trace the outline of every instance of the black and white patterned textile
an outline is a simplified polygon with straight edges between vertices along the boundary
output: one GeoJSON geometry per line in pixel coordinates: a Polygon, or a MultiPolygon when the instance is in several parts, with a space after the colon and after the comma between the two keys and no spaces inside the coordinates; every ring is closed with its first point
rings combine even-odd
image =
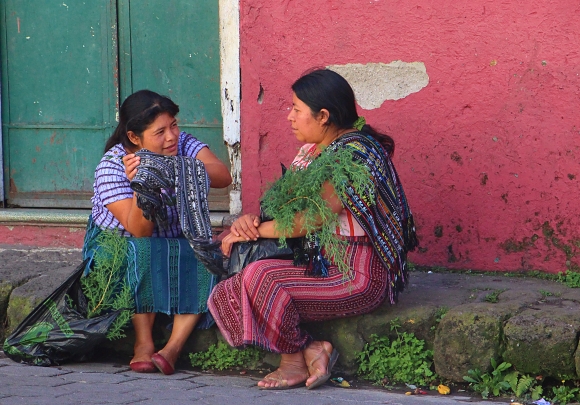
{"type": "Polygon", "coordinates": [[[196,239],[210,240],[212,236],[208,202],[208,195],[210,183],[204,164],[199,160],[191,157],[181,156],[165,156],[142,149],[135,154],[141,158],[137,173],[131,182],[131,187],[137,194],[137,206],[143,210],[144,217],[156,223],[163,228],[167,222],[167,205],[177,204],[179,219],[183,234],[191,242],[196,239]]]}

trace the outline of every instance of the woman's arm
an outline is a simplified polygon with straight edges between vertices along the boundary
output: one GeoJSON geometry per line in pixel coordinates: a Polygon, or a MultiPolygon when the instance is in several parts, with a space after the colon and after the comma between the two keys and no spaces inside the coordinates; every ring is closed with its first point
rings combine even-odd
{"type": "MultiPolygon", "coordinates": [[[[321,195],[327,204],[334,213],[339,214],[343,209],[343,205],[330,182],[324,182],[321,195]]],[[[257,228],[257,231],[260,238],[278,238],[282,236],[276,228],[276,220],[261,222],[257,228]]],[[[248,241],[248,239],[242,234],[237,235],[232,232],[223,239],[221,248],[223,253],[229,257],[233,243],[248,241]]],[[[294,225],[291,231],[284,236],[289,237],[300,237],[306,235],[307,232],[304,228],[304,218],[303,213],[300,212],[295,215],[294,221],[294,225]]],[[[319,219],[319,227],[322,227],[322,223],[319,219]]]]}
{"type": "Polygon", "coordinates": [[[210,185],[214,188],[223,188],[228,186],[231,184],[232,180],[230,173],[226,165],[217,158],[209,148],[203,147],[197,154],[195,157],[203,162],[206,170],[210,179],[210,185]]]}
{"type": "MultiPolygon", "coordinates": [[[[148,237],[152,235],[154,228],[154,223],[148,220],[143,216],[143,212],[137,205],[137,197],[135,192],[132,197],[116,201],[105,206],[110,211],[126,230],[136,237],[148,237]]],[[[129,154],[123,157],[123,163],[125,167],[125,174],[129,181],[133,179],[137,171],[137,167],[140,162],[140,158],[134,154],[129,154]]]]}
{"type": "Polygon", "coordinates": [[[123,227],[135,237],[148,237],[152,236],[154,228],[154,223],[144,218],[142,210],[137,205],[137,198],[135,193],[132,199],[123,199],[107,205],[107,208],[123,226],[123,227]]]}

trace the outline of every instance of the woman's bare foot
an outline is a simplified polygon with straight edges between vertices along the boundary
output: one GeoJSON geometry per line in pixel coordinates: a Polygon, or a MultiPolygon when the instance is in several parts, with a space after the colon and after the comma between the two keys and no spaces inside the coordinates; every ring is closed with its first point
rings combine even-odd
{"type": "Polygon", "coordinates": [[[308,377],[308,371],[302,352],[291,354],[283,354],[282,357],[279,368],[266,376],[257,384],[260,389],[267,390],[281,390],[303,385],[308,377]]]}
{"type": "Polygon", "coordinates": [[[331,343],[326,341],[312,341],[304,351],[304,356],[305,362],[308,368],[309,377],[306,381],[306,387],[310,389],[317,387],[325,383],[330,377],[331,370],[338,356],[331,343]]]}
{"type": "Polygon", "coordinates": [[[130,363],[131,364],[137,362],[151,362],[151,357],[155,351],[155,347],[154,347],[153,343],[148,344],[147,342],[142,344],[135,344],[134,349],[134,355],[130,363]]]}
{"type": "Polygon", "coordinates": [[[171,366],[171,367],[175,368],[175,365],[178,359],[179,359],[180,351],[175,349],[171,347],[166,346],[158,352],[171,366]]]}

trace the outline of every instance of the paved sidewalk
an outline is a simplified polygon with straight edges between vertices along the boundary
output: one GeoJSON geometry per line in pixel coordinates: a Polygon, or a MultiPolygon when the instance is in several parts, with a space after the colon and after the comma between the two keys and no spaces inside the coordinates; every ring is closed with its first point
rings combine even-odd
{"type": "Polygon", "coordinates": [[[179,371],[170,377],[159,374],[136,374],[125,365],[118,364],[113,361],[69,364],[58,367],[41,367],[19,364],[7,358],[0,351],[0,405],[49,405],[107,404],[180,405],[191,403],[209,405],[291,405],[298,404],[335,405],[339,404],[440,405],[460,404],[489,405],[489,401],[485,401],[462,396],[441,396],[436,393],[422,396],[409,396],[380,389],[366,388],[338,388],[329,384],[311,391],[301,388],[282,391],[262,391],[256,388],[256,379],[248,376],[207,374],[191,371],[179,371]]]}

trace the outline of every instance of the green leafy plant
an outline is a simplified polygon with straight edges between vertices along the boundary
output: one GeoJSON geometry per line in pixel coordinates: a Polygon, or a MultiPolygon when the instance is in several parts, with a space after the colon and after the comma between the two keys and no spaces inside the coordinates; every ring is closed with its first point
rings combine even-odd
{"type": "Polygon", "coordinates": [[[539,290],[539,291],[543,298],[548,298],[546,297],[554,296],[554,293],[544,290],[539,290]]]}
{"type": "Polygon", "coordinates": [[[123,329],[129,322],[134,312],[134,300],[130,289],[125,280],[124,268],[126,263],[126,255],[128,244],[127,240],[115,231],[105,230],[99,235],[97,241],[99,247],[94,256],[94,267],[86,277],[81,278],[82,289],[87,299],[87,317],[91,318],[114,311],[121,311],[111,326],[106,336],[110,341],[124,337],[123,329]]]}
{"type": "Polygon", "coordinates": [[[207,351],[189,354],[190,362],[193,367],[198,367],[204,370],[220,370],[230,369],[236,367],[241,367],[247,369],[256,369],[262,356],[262,352],[257,347],[248,347],[244,349],[236,349],[221,341],[209,347],[207,351]]]}
{"type": "Polygon", "coordinates": [[[505,291],[507,291],[504,289],[499,289],[487,294],[484,298],[484,299],[486,302],[495,303],[499,302],[499,295],[505,291]]]}
{"type": "Polygon", "coordinates": [[[566,385],[560,385],[562,386],[553,387],[552,390],[554,396],[551,401],[556,404],[564,405],[573,401],[579,400],[580,388],[573,388],[566,385]]]}
{"type": "Polygon", "coordinates": [[[439,323],[440,323],[442,319],[446,314],[450,308],[443,306],[437,308],[434,315],[436,324],[431,327],[431,330],[434,331],[439,323]]]}
{"type": "Polygon", "coordinates": [[[511,363],[504,362],[497,364],[496,360],[492,358],[491,361],[492,369],[491,373],[482,372],[480,369],[468,370],[468,376],[464,376],[463,379],[468,382],[473,390],[481,394],[483,399],[487,399],[490,395],[499,396],[503,393],[507,392],[511,387],[508,376],[508,370],[511,366],[511,363]]]}
{"type": "Polygon", "coordinates": [[[397,338],[391,342],[388,337],[380,337],[375,334],[371,335],[371,341],[366,344],[362,352],[358,353],[358,375],[377,384],[384,384],[385,380],[395,383],[405,383],[423,386],[427,386],[437,377],[431,369],[433,360],[433,351],[425,349],[425,342],[415,337],[414,333],[399,332],[398,320],[391,321],[391,329],[397,333],[397,338]]]}
{"type": "Polygon", "coordinates": [[[560,272],[559,274],[558,272],[558,281],[563,283],[572,288],[579,288],[580,286],[580,273],[568,270],[564,273],[560,272]]]}
{"type": "Polygon", "coordinates": [[[529,399],[536,400],[540,398],[543,392],[543,388],[534,377],[527,375],[523,375],[517,371],[512,371],[505,376],[505,381],[507,381],[511,389],[517,398],[524,399],[529,399]]]}
{"type": "Polygon", "coordinates": [[[282,177],[272,184],[262,197],[261,201],[265,214],[276,221],[277,230],[282,236],[279,241],[285,245],[285,237],[289,235],[294,228],[297,220],[302,230],[306,231],[307,237],[314,234],[318,237],[320,244],[326,251],[327,258],[331,258],[343,274],[347,274],[350,269],[345,260],[346,242],[337,237],[335,230],[339,223],[338,215],[332,211],[328,204],[322,197],[323,185],[327,181],[333,186],[338,198],[346,199],[348,185],[351,185],[358,194],[367,196],[366,198],[373,199],[374,191],[368,170],[363,164],[353,158],[352,149],[344,148],[335,151],[325,150],[303,170],[288,170],[282,177]]]}

